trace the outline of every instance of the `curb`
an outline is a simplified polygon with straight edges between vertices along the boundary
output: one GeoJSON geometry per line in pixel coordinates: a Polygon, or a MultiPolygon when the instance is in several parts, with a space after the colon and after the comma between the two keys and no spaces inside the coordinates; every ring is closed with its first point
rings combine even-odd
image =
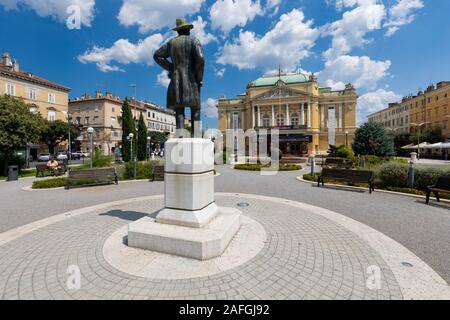
{"type": "MultiPolygon", "coordinates": [[[[382,193],[396,195],[409,197],[419,199],[426,200],[426,197],[424,196],[412,194],[398,192],[380,189],[375,189],[376,194],[377,193],[382,193]]],[[[367,191],[367,188],[365,188],[354,186],[349,186],[334,184],[329,183],[326,185],[336,187],[346,190],[344,189],[362,190],[367,191]]],[[[304,178],[300,176],[296,178],[296,180],[314,185],[318,183],[316,182],[310,181],[303,179],[304,178]]],[[[450,200],[444,199],[440,199],[440,203],[450,204],[450,200]]]]}

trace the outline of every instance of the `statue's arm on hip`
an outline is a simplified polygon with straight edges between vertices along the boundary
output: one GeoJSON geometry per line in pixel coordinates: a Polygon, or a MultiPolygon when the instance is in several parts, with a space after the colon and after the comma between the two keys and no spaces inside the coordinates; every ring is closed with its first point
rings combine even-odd
{"type": "Polygon", "coordinates": [[[204,86],[203,85],[204,71],[205,64],[205,60],[203,50],[201,43],[197,40],[196,39],[195,48],[195,58],[194,56],[195,61],[196,79],[199,86],[200,87],[204,86]]]}
{"type": "Polygon", "coordinates": [[[173,66],[172,62],[168,59],[170,56],[169,43],[166,43],[159,49],[154,53],[154,59],[157,64],[169,72],[169,76],[171,79],[171,74],[173,71],[173,66]]]}

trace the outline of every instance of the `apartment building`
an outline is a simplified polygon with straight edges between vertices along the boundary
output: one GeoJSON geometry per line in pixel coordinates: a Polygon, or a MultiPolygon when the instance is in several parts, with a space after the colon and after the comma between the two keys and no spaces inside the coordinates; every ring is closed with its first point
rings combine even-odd
{"type": "MultiPolygon", "coordinates": [[[[8,95],[22,98],[26,103],[30,105],[30,111],[39,113],[46,119],[50,121],[60,120],[67,121],[68,114],[69,88],[65,86],[50,81],[29,72],[21,70],[18,62],[11,57],[9,53],[3,53],[0,62],[0,95],[8,95]]],[[[30,149],[30,153],[33,158],[37,157],[38,153],[48,151],[46,145],[29,145],[30,149]]],[[[60,149],[64,150],[68,147],[61,144],[60,149]]]]}
{"type": "Polygon", "coordinates": [[[388,108],[382,110],[376,113],[369,115],[368,118],[369,122],[374,122],[382,124],[387,130],[392,132],[396,134],[404,133],[408,133],[410,129],[410,108],[409,104],[402,101],[402,103],[390,103],[388,108]]]}
{"type": "Polygon", "coordinates": [[[449,123],[450,119],[449,99],[450,85],[450,81],[442,81],[435,85],[431,85],[424,91],[420,91],[415,95],[411,95],[403,98],[401,102],[389,104],[389,107],[378,112],[368,116],[369,121],[379,123],[397,133],[408,132],[414,134],[419,130],[423,131],[430,128],[441,127],[445,139],[450,139],[450,127],[449,123]]]}
{"type": "MultiPolygon", "coordinates": [[[[70,100],[69,104],[69,108],[72,121],[81,128],[81,134],[78,139],[79,149],[86,150],[90,150],[90,138],[86,129],[90,127],[94,128],[93,143],[94,148],[102,150],[106,154],[113,154],[115,150],[121,146],[122,140],[122,107],[123,101],[119,96],[115,96],[109,92],[103,94],[97,91],[93,97],[86,93],[81,97],[70,100]]],[[[144,101],[138,101],[130,100],[130,106],[137,125],[141,113],[144,116],[149,132],[155,131],[164,133],[169,136],[175,132],[176,123],[174,113],[152,103],[144,101]]]]}

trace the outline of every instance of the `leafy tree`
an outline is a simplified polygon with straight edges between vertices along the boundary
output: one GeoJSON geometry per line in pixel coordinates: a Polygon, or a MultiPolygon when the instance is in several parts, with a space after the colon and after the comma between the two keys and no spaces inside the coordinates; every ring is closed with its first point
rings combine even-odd
{"type": "Polygon", "coordinates": [[[380,157],[386,156],[390,156],[394,155],[394,143],[393,138],[386,133],[386,131],[382,125],[377,123],[370,122],[365,124],[361,127],[356,130],[355,135],[355,139],[352,147],[355,154],[362,155],[374,155],[380,157]]]}
{"type": "Polygon", "coordinates": [[[164,142],[167,140],[167,136],[163,133],[161,132],[153,131],[149,133],[149,135],[151,138],[152,143],[155,142],[163,143],[164,142]]]}
{"type": "Polygon", "coordinates": [[[136,155],[137,138],[135,124],[130,106],[127,98],[123,101],[122,110],[122,153],[123,161],[128,162],[132,160],[133,158],[131,154],[131,144],[128,138],[130,133],[134,134],[133,145],[133,155],[136,155]]]}
{"type": "MultiPolygon", "coordinates": [[[[52,121],[44,120],[44,124],[40,139],[42,143],[47,144],[48,148],[50,154],[54,154],[56,147],[61,143],[68,140],[69,130],[69,123],[60,120],[52,121]]],[[[71,135],[72,138],[76,138],[78,135],[78,130],[73,124],[70,125],[71,135]]]]}
{"type": "Polygon", "coordinates": [[[138,161],[143,161],[147,160],[147,143],[148,131],[142,114],[141,112],[138,124],[138,134],[137,151],[137,155],[138,161]]]}
{"type": "Polygon", "coordinates": [[[38,114],[30,113],[30,107],[23,100],[6,95],[0,97],[0,152],[2,155],[4,165],[3,170],[5,175],[10,161],[13,157],[15,150],[22,147],[29,142],[38,142],[42,128],[43,118],[38,114]]]}
{"type": "Polygon", "coordinates": [[[424,134],[423,141],[434,144],[435,143],[443,142],[446,139],[444,139],[441,127],[437,126],[436,127],[427,129],[424,134]]]}
{"type": "Polygon", "coordinates": [[[408,133],[402,133],[394,136],[394,141],[395,151],[397,155],[402,154],[406,154],[409,152],[402,149],[401,148],[413,142],[412,139],[413,137],[408,133]]]}

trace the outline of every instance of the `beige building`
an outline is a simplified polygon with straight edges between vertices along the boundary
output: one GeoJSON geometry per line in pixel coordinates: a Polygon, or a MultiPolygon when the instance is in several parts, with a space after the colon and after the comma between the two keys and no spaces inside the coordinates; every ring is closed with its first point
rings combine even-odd
{"type": "Polygon", "coordinates": [[[394,134],[409,133],[410,127],[410,108],[409,104],[403,101],[400,103],[390,103],[388,108],[382,110],[376,113],[369,115],[368,118],[369,122],[374,122],[382,124],[389,131],[393,132],[394,134]]]}
{"type": "Polygon", "coordinates": [[[419,125],[422,132],[430,128],[441,127],[445,139],[450,139],[450,111],[449,104],[450,82],[442,81],[435,85],[430,85],[426,91],[419,91],[417,95],[413,95],[403,98],[401,102],[390,104],[388,108],[368,116],[368,121],[377,122],[397,133],[405,133],[409,132],[415,134],[419,125]]]}
{"type": "MultiPolygon", "coordinates": [[[[68,105],[70,89],[64,86],[47,80],[31,73],[21,70],[19,65],[8,53],[4,53],[1,58],[0,67],[0,95],[9,95],[22,98],[29,105],[32,112],[38,112],[46,119],[50,121],[58,120],[67,121],[68,113],[68,105]]],[[[47,146],[32,146],[30,152],[33,157],[36,157],[38,152],[47,152],[47,146]]],[[[66,150],[66,146],[61,145],[59,149],[66,150]]]]}
{"type": "MultiPolygon", "coordinates": [[[[120,147],[122,142],[122,106],[123,102],[119,96],[114,96],[108,92],[104,95],[97,91],[93,97],[88,94],[83,95],[82,97],[70,100],[69,104],[69,108],[72,121],[81,128],[81,135],[78,139],[80,145],[79,148],[84,151],[88,151],[90,147],[90,138],[87,132],[87,128],[92,127],[95,131],[93,137],[93,143],[94,147],[102,150],[106,154],[112,154],[114,150],[120,147]]],[[[165,110],[157,105],[148,102],[140,101],[134,102],[133,99],[130,103],[133,115],[137,122],[142,112],[149,132],[155,131],[164,133],[168,135],[175,133],[175,115],[170,111],[165,110]]]]}
{"type": "Polygon", "coordinates": [[[349,84],[341,91],[334,91],[330,88],[320,87],[315,77],[299,73],[293,73],[276,76],[264,76],[248,84],[246,92],[233,99],[220,98],[218,103],[219,123],[219,128],[225,136],[227,129],[244,129],[242,130],[254,129],[258,132],[262,129],[279,129],[280,148],[285,157],[297,157],[312,154],[323,154],[327,152],[330,145],[344,145],[351,146],[356,128],[356,103],[358,96],[353,86],[349,84]]]}

